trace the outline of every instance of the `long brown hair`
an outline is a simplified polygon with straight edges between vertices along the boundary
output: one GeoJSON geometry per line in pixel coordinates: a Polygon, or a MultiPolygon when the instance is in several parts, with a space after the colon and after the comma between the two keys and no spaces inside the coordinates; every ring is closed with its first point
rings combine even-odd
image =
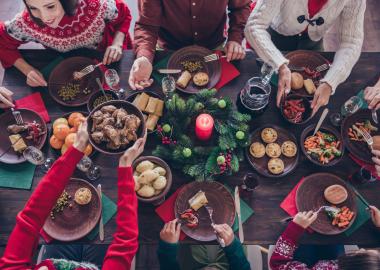
{"type": "MultiPolygon", "coordinates": [[[[79,0],[59,0],[64,10],[66,15],[70,16],[74,16],[76,11],[76,10],[79,0]]],[[[26,3],[26,0],[23,0],[24,3],[31,17],[35,23],[41,27],[44,27],[45,25],[42,21],[42,20],[33,16],[31,11],[29,7],[26,3]]]]}
{"type": "Polygon", "coordinates": [[[358,252],[354,252],[340,256],[338,259],[338,268],[342,270],[379,270],[380,268],[380,254],[379,252],[375,253],[376,252],[360,251],[356,251],[358,252]]]}

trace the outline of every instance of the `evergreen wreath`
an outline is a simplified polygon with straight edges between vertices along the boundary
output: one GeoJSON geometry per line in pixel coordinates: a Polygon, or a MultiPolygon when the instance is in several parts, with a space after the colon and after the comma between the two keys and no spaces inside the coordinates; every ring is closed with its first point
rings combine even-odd
{"type": "Polygon", "coordinates": [[[229,97],[216,98],[216,89],[205,89],[192,96],[186,100],[174,94],[172,98],[165,101],[165,113],[161,121],[162,125],[157,126],[157,134],[161,138],[162,144],[157,146],[152,155],[158,156],[169,162],[173,168],[180,169],[186,174],[194,178],[198,181],[212,180],[221,175],[231,175],[239,170],[239,162],[244,161],[244,150],[249,144],[249,137],[248,135],[249,127],[248,123],[251,119],[250,115],[244,114],[237,111],[229,97]],[[214,128],[213,135],[208,143],[202,143],[196,140],[194,128],[195,124],[195,118],[202,113],[210,114],[214,119],[214,128]]]}

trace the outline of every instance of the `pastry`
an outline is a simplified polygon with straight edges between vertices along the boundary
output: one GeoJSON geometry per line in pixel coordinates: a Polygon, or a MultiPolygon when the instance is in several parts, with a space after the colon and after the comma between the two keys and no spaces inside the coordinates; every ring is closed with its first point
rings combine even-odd
{"type": "Polygon", "coordinates": [[[281,154],[281,146],[276,143],[271,143],[267,144],[265,151],[268,156],[272,158],[276,158],[280,156],[281,154]]]}
{"type": "Polygon", "coordinates": [[[143,111],[146,107],[149,101],[150,96],[147,94],[143,92],[142,94],[138,95],[133,103],[140,111],[143,111]],[[137,98],[137,102],[136,100],[137,98]]]}
{"type": "Polygon", "coordinates": [[[191,198],[190,197],[189,201],[188,201],[191,208],[196,211],[200,208],[208,203],[208,201],[206,197],[204,192],[200,190],[191,198]]]}
{"type": "Polygon", "coordinates": [[[159,116],[152,114],[150,114],[147,119],[146,122],[146,126],[149,131],[153,131],[154,130],[159,119],[159,116]]]}
{"type": "Polygon", "coordinates": [[[84,188],[79,188],[75,193],[74,199],[77,204],[81,205],[85,205],[89,203],[91,201],[92,195],[91,191],[87,188],[83,187],[84,188]]]}
{"type": "Polygon", "coordinates": [[[160,176],[153,182],[153,186],[155,190],[161,190],[165,188],[167,183],[167,180],[165,176],[160,176]]]}
{"type": "Polygon", "coordinates": [[[260,158],[264,156],[265,154],[265,146],[261,143],[257,142],[253,142],[255,143],[252,143],[249,150],[251,155],[256,158],[260,158]]]}
{"type": "Polygon", "coordinates": [[[27,146],[24,141],[20,134],[9,135],[10,142],[11,140],[12,148],[13,148],[15,152],[22,153],[27,147],[27,146]]]}
{"type": "Polygon", "coordinates": [[[155,191],[153,187],[149,185],[143,185],[137,192],[138,195],[142,197],[149,198],[153,196],[154,196],[155,191]]]}
{"type": "Polygon", "coordinates": [[[145,160],[141,162],[136,166],[136,171],[139,173],[141,173],[148,170],[152,170],[154,168],[154,164],[152,162],[148,160],[145,160]]]}
{"type": "Polygon", "coordinates": [[[304,85],[304,81],[303,77],[300,73],[296,72],[292,72],[291,75],[291,89],[296,90],[297,90],[301,89],[304,85]]]}
{"type": "Polygon", "coordinates": [[[166,174],[166,170],[162,167],[158,167],[160,166],[156,167],[152,170],[158,172],[160,176],[165,176],[166,174]]]}
{"type": "Polygon", "coordinates": [[[308,80],[304,80],[304,85],[307,92],[311,95],[315,93],[316,89],[316,87],[312,79],[306,79],[308,80]]]}
{"type": "Polygon", "coordinates": [[[191,79],[192,76],[190,72],[186,70],[185,71],[184,70],[178,79],[176,83],[180,88],[186,88],[191,79]]]}
{"type": "Polygon", "coordinates": [[[343,186],[339,185],[331,185],[324,190],[324,196],[327,201],[334,205],[342,203],[347,200],[348,196],[348,192],[347,191],[343,186]]]}
{"type": "Polygon", "coordinates": [[[284,164],[282,160],[278,158],[273,158],[269,160],[268,165],[268,170],[273,174],[277,174],[275,175],[281,174],[284,170],[284,164]]]}
{"type": "Polygon", "coordinates": [[[158,99],[158,98],[153,97],[149,97],[148,103],[143,111],[149,114],[153,114],[155,111],[157,105],[158,99]]]}
{"type": "Polygon", "coordinates": [[[294,157],[297,153],[297,147],[295,143],[291,141],[286,141],[282,144],[281,149],[281,151],[284,156],[289,157],[294,157]]]}
{"type": "Polygon", "coordinates": [[[159,99],[158,98],[157,103],[155,110],[153,114],[154,114],[161,117],[163,114],[164,105],[164,101],[159,99]]]}
{"type": "Polygon", "coordinates": [[[203,72],[198,72],[194,75],[193,80],[194,84],[198,86],[203,86],[207,85],[209,81],[209,77],[207,73],[203,72]]]}
{"type": "Polygon", "coordinates": [[[158,172],[151,170],[147,170],[143,172],[142,172],[138,178],[138,180],[140,184],[149,184],[159,177],[160,176],[158,172]]]}
{"type": "Polygon", "coordinates": [[[262,140],[266,143],[272,143],[276,141],[278,136],[277,131],[272,128],[266,128],[262,130],[261,135],[262,140]]]}

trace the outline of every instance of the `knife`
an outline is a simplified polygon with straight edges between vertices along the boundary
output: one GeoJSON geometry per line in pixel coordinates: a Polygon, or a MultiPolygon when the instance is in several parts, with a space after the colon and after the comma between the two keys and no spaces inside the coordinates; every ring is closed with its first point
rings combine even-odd
{"type": "Polygon", "coordinates": [[[325,108],[317,124],[313,133],[313,135],[314,137],[316,133],[317,133],[321,126],[329,111],[329,109],[327,108],[325,108]]]}
{"type": "Polygon", "coordinates": [[[157,71],[162,74],[176,74],[181,72],[181,69],[158,69],[157,71]]]}
{"type": "Polygon", "coordinates": [[[241,217],[240,199],[239,192],[239,188],[237,185],[235,188],[235,206],[238,219],[239,229],[239,238],[241,243],[245,242],[244,241],[244,234],[241,217]]]}
{"type": "MultiPolygon", "coordinates": [[[[103,221],[102,212],[101,210],[101,214],[99,222],[99,238],[102,243],[104,240],[104,226],[103,221]]],[[[100,201],[102,201],[102,193],[101,184],[98,184],[97,189],[98,192],[100,197],[100,201]]]]}

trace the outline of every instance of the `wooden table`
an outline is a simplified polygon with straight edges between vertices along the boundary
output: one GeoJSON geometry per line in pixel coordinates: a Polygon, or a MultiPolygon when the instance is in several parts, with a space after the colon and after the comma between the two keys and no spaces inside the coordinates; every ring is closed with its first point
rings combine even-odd
{"type": "MultiPolygon", "coordinates": [[[[280,221],[288,215],[279,206],[281,202],[290,191],[303,176],[322,171],[334,173],[345,179],[360,168],[346,154],[344,160],[336,167],[324,169],[314,166],[303,156],[296,170],[288,176],[279,179],[261,178],[259,187],[255,190],[251,198],[245,201],[255,210],[255,214],[244,224],[245,239],[247,244],[274,244],[286,225],[280,221]]],[[[367,85],[373,84],[380,74],[380,53],[363,53],[347,81],[338,88],[336,94],[331,99],[329,106],[330,112],[337,112],[345,100],[367,85]]],[[[0,189],[0,245],[6,245],[8,237],[15,224],[15,217],[30,196],[32,191],[20,190],[0,189]]],[[[357,244],[365,246],[380,246],[380,239],[374,226],[369,222],[348,238],[343,234],[338,236],[330,237],[317,234],[305,234],[302,243],[317,244],[339,243],[350,244],[357,244]]],[[[139,203],[139,240],[141,244],[157,243],[163,223],[155,213],[152,205],[139,203]]],[[[93,184],[101,183],[105,194],[115,202],[117,201],[116,175],[117,157],[98,154],[94,156],[94,162],[100,166],[102,171],[102,178],[93,184]]],[[[242,74],[218,92],[220,96],[229,96],[235,101],[237,94],[249,78],[258,74],[254,53],[249,52],[244,60],[235,64],[242,74]]],[[[303,128],[286,124],[274,104],[276,90],[273,90],[270,104],[265,113],[261,116],[254,118],[251,123],[251,131],[262,125],[267,122],[284,127],[293,133],[298,139],[303,128]]],[[[9,88],[15,92],[15,100],[36,91],[25,85],[25,77],[15,69],[8,69],[5,73],[3,85],[9,88]]],[[[44,67],[58,55],[54,52],[46,50],[26,50],[22,53],[30,63],[39,68],[44,67]]],[[[380,181],[359,187],[359,190],[370,203],[380,207],[380,181]]],[[[52,120],[72,110],[61,106],[53,101],[48,94],[47,89],[40,89],[52,120]]],[[[116,66],[122,79],[121,85],[128,90],[127,82],[134,55],[130,52],[126,52],[120,64],[116,66]]],[[[240,184],[243,176],[253,170],[247,162],[243,162],[239,173],[231,177],[227,177],[225,181],[232,185],[240,184]]],[[[179,172],[173,172],[173,185],[169,195],[180,186],[193,180],[179,172]]],[[[116,228],[115,217],[105,227],[105,243],[110,243],[116,228]]],[[[33,191],[43,174],[37,168],[33,184],[33,191]]],[[[149,138],[146,154],[150,153],[156,140],[149,138]]],[[[323,53],[325,57],[332,60],[333,53],[323,53]]],[[[158,91],[161,87],[156,82],[151,88],[158,91]]],[[[44,150],[50,152],[48,144],[46,144],[44,150]]],[[[317,121],[321,112],[319,112],[313,122],[317,121]]],[[[195,243],[189,239],[185,243],[195,243]]],[[[164,55],[159,53],[158,58],[164,55]]]]}

